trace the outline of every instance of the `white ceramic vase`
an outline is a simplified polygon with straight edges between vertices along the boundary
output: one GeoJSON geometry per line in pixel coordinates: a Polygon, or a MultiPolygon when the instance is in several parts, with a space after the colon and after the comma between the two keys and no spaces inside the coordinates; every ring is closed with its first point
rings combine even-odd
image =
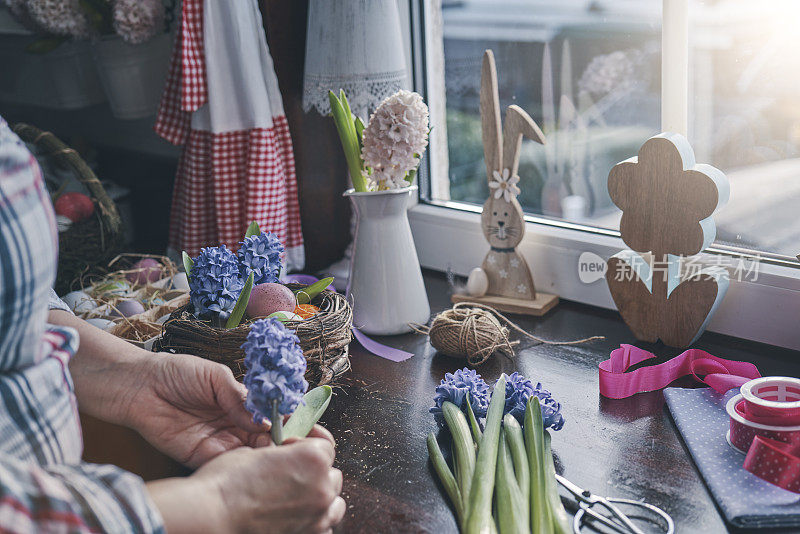
{"type": "Polygon", "coordinates": [[[401,189],[373,192],[356,192],[350,189],[344,194],[351,200],[357,219],[355,233],[353,257],[351,261],[348,294],[354,309],[354,326],[366,334],[391,335],[410,332],[409,323],[426,323],[430,316],[430,308],[417,254],[407,216],[408,200],[418,187],[412,186],[401,189]]]}

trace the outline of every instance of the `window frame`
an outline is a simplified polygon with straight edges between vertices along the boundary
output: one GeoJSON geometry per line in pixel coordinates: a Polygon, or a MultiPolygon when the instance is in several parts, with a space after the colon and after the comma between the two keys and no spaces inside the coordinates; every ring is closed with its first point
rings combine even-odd
{"type": "MultiPolygon", "coordinates": [[[[753,341],[800,350],[800,336],[795,334],[800,313],[800,266],[787,257],[716,243],[700,254],[698,264],[715,265],[721,256],[738,256],[759,261],[758,277],[754,280],[740,280],[732,277],[725,297],[708,326],[709,331],[753,341]]],[[[580,254],[589,250],[605,259],[626,248],[618,231],[577,224],[541,216],[526,214],[526,233],[519,249],[531,267],[537,290],[554,293],[564,299],[609,309],[616,309],[608,287],[603,278],[588,285],[578,279],[578,263],[580,254]]],[[[421,266],[466,276],[472,268],[480,265],[488,248],[480,227],[481,206],[462,202],[431,199],[431,157],[426,157],[419,174],[420,188],[418,201],[408,214],[421,266]]],[[[431,104],[432,93],[429,89],[426,51],[428,34],[424,25],[426,10],[433,4],[440,4],[439,0],[408,0],[411,41],[411,59],[414,88],[431,104]]],[[[443,141],[432,136],[429,154],[435,151],[435,143],[443,141]]]]}

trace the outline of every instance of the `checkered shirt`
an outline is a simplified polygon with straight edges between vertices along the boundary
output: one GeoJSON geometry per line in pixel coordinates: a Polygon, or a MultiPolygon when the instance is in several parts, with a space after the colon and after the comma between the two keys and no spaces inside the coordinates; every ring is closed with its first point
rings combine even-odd
{"type": "Polygon", "coordinates": [[[74,329],[46,326],[47,315],[52,296],[51,286],[55,276],[57,241],[53,210],[35,159],[0,117],[0,531],[16,533],[129,532],[163,532],[161,517],[148,495],[141,479],[114,466],[89,464],[81,461],[83,447],[76,399],[67,363],[79,344],[74,329]]]}

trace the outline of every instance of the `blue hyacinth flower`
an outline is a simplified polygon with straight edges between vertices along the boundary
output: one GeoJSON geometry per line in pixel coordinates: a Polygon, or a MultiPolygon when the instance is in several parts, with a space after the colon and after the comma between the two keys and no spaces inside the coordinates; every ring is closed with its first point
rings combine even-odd
{"type": "Polygon", "coordinates": [[[300,403],[309,386],[304,377],[307,364],[297,336],[280,321],[273,318],[258,320],[252,324],[246,342],[241,346],[245,353],[244,363],[246,368],[244,383],[248,390],[245,406],[254,416],[254,421],[271,420],[271,413],[274,403],[278,402],[278,411],[281,416],[292,413],[300,403]]]}
{"type": "Polygon", "coordinates": [[[244,238],[237,253],[237,257],[240,263],[241,273],[242,278],[246,280],[252,271],[254,277],[254,285],[277,282],[282,268],[281,256],[284,251],[284,247],[276,235],[270,232],[262,232],[259,234],[244,238]]]}
{"type": "Polygon", "coordinates": [[[490,397],[488,384],[473,370],[465,368],[451,373],[447,373],[436,388],[434,398],[434,406],[429,409],[438,424],[444,425],[444,419],[442,409],[443,403],[447,401],[454,404],[467,414],[467,398],[477,420],[485,416],[488,409],[490,397]]]}

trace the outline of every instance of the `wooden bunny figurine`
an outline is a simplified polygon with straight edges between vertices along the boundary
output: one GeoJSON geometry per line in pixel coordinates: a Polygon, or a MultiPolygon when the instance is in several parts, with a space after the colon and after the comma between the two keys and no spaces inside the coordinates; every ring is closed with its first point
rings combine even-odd
{"type": "Polygon", "coordinates": [[[490,247],[481,268],[472,271],[467,287],[485,286],[484,292],[453,296],[454,302],[470,300],[488,304],[500,310],[537,315],[542,315],[557,303],[559,297],[536,292],[530,269],[524,257],[515,250],[522,240],[525,230],[523,211],[516,197],[520,193],[518,171],[520,150],[523,135],[544,145],[545,139],[543,133],[530,116],[518,106],[512,105],[507,108],[504,126],[501,121],[496,68],[492,50],[486,50],[483,58],[480,97],[482,136],[490,195],[484,205],[481,219],[482,229],[490,247]],[[475,283],[482,280],[486,283],[475,283]]]}

